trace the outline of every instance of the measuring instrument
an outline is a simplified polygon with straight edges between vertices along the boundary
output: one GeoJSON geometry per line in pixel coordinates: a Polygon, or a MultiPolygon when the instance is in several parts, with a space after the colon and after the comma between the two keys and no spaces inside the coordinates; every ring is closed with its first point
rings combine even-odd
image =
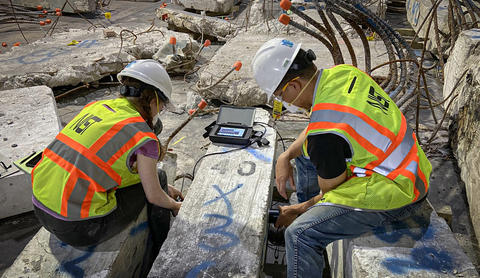
{"type": "Polygon", "coordinates": [[[219,112],[215,125],[212,128],[209,133],[209,138],[212,142],[217,143],[239,145],[248,145],[252,136],[255,112],[255,108],[251,107],[241,107],[222,105],[219,112]]]}

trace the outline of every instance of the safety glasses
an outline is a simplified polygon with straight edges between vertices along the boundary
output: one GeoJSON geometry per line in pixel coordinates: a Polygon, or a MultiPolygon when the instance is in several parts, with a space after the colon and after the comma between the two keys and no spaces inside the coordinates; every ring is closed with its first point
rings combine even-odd
{"type": "Polygon", "coordinates": [[[288,86],[291,82],[296,80],[300,78],[299,76],[297,77],[296,77],[287,82],[282,88],[279,94],[278,95],[274,95],[274,97],[278,99],[280,101],[282,101],[282,95],[285,91],[288,86]]]}

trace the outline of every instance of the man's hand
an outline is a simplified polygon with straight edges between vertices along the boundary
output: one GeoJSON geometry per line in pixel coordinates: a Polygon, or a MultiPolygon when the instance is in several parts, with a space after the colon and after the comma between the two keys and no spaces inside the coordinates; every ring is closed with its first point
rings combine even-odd
{"type": "Polygon", "coordinates": [[[299,213],[291,206],[280,206],[279,209],[279,216],[275,224],[275,228],[287,227],[298,217],[299,213]]]}
{"type": "Polygon", "coordinates": [[[286,191],[286,182],[289,181],[291,186],[293,190],[296,190],[296,188],[293,176],[293,168],[287,155],[283,155],[286,153],[282,153],[278,158],[275,169],[275,174],[276,178],[275,179],[277,187],[279,193],[283,198],[288,199],[288,197],[286,191]]]}
{"type": "Polygon", "coordinates": [[[171,210],[174,217],[176,217],[177,216],[182,204],[181,202],[175,202],[173,209],[172,207],[171,210]]]}
{"type": "Polygon", "coordinates": [[[175,200],[178,201],[178,197],[182,202],[184,199],[184,197],[181,191],[180,191],[174,187],[170,185],[168,185],[168,195],[175,200]]]}

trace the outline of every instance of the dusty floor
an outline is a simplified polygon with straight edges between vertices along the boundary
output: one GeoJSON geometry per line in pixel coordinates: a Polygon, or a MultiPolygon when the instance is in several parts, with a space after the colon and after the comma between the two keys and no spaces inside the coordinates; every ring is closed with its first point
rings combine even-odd
{"type": "MultiPolygon", "coordinates": [[[[444,130],[437,135],[436,144],[431,144],[427,153],[434,167],[434,171],[431,178],[431,188],[429,198],[435,209],[439,209],[446,205],[451,206],[453,214],[451,227],[459,242],[479,270],[480,265],[478,246],[471,223],[465,193],[465,187],[459,176],[455,160],[448,145],[448,133],[444,130]]],[[[0,275],[9,266],[40,227],[32,212],[17,216],[0,220],[0,275]]],[[[216,119],[216,114],[208,114],[197,118],[185,129],[179,134],[174,141],[178,141],[172,148],[177,155],[177,175],[191,173],[193,166],[198,158],[203,155],[209,142],[202,137],[204,127],[216,119]]],[[[153,17],[152,11],[159,3],[138,2],[112,1],[107,10],[112,12],[112,19],[110,23],[105,20],[101,14],[89,19],[94,22],[133,26],[131,25],[150,23],[153,17]]],[[[117,93],[117,88],[112,87],[96,90],[80,92],[64,98],[58,101],[58,110],[63,123],[68,122],[79,110],[84,105],[92,100],[111,98],[117,93]]],[[[308,123],[304,120],[294,119],[289,121],[281,121],[277,123],[278,130],[288,145],[308,123]]],[[[282,249],[268,245],[267,261],[269,272],[281,276],[284,271],[284,267],[274,263],[282,263],[283,255],[282,249]]],[[[184,81],[182,77],[173,79],[174,89],[173,101],[180,107],[186,103],[187,93],[191,84],[184,81]]],[[[9,46],[0,50],[3,52],[8,49],[12,43],[18,41],[23,42],[22,36],[17,30],[14,24],[0,26],[1,41],[9,41],[9,46]]],[[[78,16],[64,16],[56,27],[58,32],[72,28],[87,28],[91,25],[78,16]]],[[[165,116],[165,125],[163,134],[167,135],[182,121],[187,117],[187,113],[177,114],[168,112],[165,116]]],[[[37,25],[26,25],[23,30],[29,41],[44,37],[44,31],[37,25]]],[[[423,141],[431,131],[432,118],[425,116],[422,122],[427,128],[418,135],[423,141]]],[[[442,85],[432,77],[430,85],[435,95],[440,98],[442,85]]],[[[174,185],[188,193],[189,179],[180,179],[174,185]]],[[[398,17],[394,24],[404,28],[406,20],[398,17]]],[[[414,114],[411,110],[406,117],[414,124],[414,114]]],[[[216,46],[204,55],[213,55],[215,49],[221,46],[216,46]]],[[[8,0],[0,0],[0,5],[8,4],[8,0]]],[[[439,110],[437,114],[441,116],[443,112],[439,110]]]]}

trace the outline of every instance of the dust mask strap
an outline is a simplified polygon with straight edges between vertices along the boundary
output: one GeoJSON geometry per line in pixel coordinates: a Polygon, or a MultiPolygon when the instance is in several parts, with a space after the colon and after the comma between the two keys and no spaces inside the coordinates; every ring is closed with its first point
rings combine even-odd
{"type": "Polygon", "coordinates": [[[293,105],[294,102],[298,100],[298,98],[302,95],[305,90],[309,85],[312,80],[313,80],[316,75],[317,75],[318,71],[316,71],[311,77],[307,83],[302,89],[295,99],[291,102],[287,104],[293,105]]]}

